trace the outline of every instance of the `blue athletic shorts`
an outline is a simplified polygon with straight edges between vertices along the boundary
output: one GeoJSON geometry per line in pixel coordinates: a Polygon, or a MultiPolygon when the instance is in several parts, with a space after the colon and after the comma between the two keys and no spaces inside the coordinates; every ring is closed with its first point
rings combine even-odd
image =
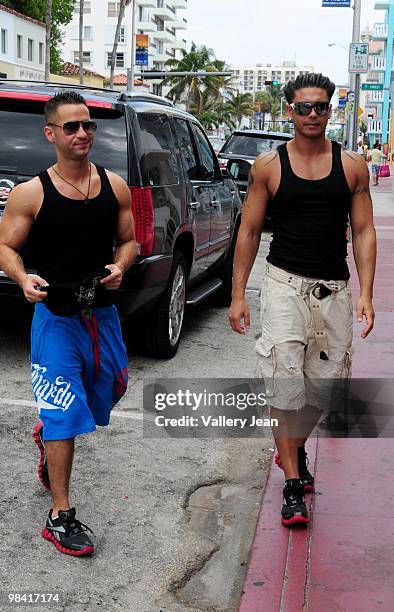
{"type": "Polygon", "coordinates": [[[126,349],[122,339],[119,319],[115,306],[93,309],[87,318],[83,313],[65,317],[52,314],[43,303],[36,303],[31,334],[31,359],[33,392],[38,405],[39,417],[43,423],[43,440],[62,440],[95,431],[96,425],[104,426],[109,424],[111,409],[126,392],[128,375],[126,349]]]}

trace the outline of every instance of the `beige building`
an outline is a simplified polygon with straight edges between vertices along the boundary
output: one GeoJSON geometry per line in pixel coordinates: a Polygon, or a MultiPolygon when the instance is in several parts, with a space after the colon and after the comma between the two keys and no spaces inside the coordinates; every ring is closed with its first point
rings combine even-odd
{"type": "Polygon", "coordinates": [[[238,66],[232,66],[231,69],[235,78],[235,86],[240,92],[250,93],[264,90],[265,86],[265,81],[277,81],[283,85],[290,80],[295,78],[300,74],[314,72],[314,65],[301,66],[297,66],[295,61],[288,61],[284,61],[282,65],[262,64],[257,64],[238,66]]]}
{"type": "Polygon", "coordinates": [[[0,77],[10,79],[43,80],[45,75],[45,24],[41,22],[21,14],[0,4],[0,77]]]}

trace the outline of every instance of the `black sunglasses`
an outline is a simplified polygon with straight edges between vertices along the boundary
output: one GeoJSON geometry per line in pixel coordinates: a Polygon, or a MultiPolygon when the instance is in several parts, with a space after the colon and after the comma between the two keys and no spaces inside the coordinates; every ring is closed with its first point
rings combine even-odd
{"type": "Polygon", "coordinates": [[[297,102],[290,105],[294,110],[297,115],[303,116],[307,116],[314,110],[318,116],[322,116],[326,115],[330,109],[330,102],[319,102],[315,103],[303,102],[297,102]]]}
{"type": "Polygon", "coordinates": [[[83,129],[86,133],[91,133],[97,131],[97,122],[90,120],[86,120],[82,121],[70,121],[66,122],[62,125],[52,123],[48,123],[47,126],[51,126],[62,127],[64,134],[68,135],[72,135],[77,133],[81,125],[83,129]]]}

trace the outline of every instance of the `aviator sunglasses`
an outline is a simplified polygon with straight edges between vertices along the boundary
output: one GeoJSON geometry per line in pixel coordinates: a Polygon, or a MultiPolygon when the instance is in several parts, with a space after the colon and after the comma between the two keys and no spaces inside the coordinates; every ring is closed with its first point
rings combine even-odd
{"type": "Polygon", "coordinates": [[[294,110],[297,115],[302,116],[307,116],[314,110],[318,116],[324,116],[329,112],[330,108],[330,102],[318,102],[314,103],[304,102],[297,102],[290,105],[294,110]]]}
{"type": "Polygon", "coordinates": [[[83,129],[86,133],[91,133],[97,131],[97,122],[90,120],[86,120],[82,121],[70,121],[66,122],[62,125],[52,123],[48,123],[47,126],[51,126],[62,127],[64,134],[68,135],[72,135],[77,133],[81,125],[83,129]]]}

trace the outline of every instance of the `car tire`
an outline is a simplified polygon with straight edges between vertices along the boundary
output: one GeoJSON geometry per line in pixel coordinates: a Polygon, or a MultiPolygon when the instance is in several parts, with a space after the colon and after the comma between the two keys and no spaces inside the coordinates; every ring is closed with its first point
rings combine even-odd
{"type": "Polygon", "coordinates": [[[222,281],[222,285],[220,289],[217,294],[218,304],[223,306],[227,306],[231,305],[232,293],[233,265],[236,244],[238,232],[238,226],[234,233],[231,244],[221,269],[219,276],[222,281]]]}
{"type": "Polygon", "coordinates": [[[186,301],[187,266],[182,252],[176,251],[174,255],[172,267],[167,284],[155,308],[148,317],[134,319],[134,323],[138,323],[133,331],[129,330],[129,346],[144,355],[157,358],[172,358],[177,353],[182,333],[186,301]]]}

